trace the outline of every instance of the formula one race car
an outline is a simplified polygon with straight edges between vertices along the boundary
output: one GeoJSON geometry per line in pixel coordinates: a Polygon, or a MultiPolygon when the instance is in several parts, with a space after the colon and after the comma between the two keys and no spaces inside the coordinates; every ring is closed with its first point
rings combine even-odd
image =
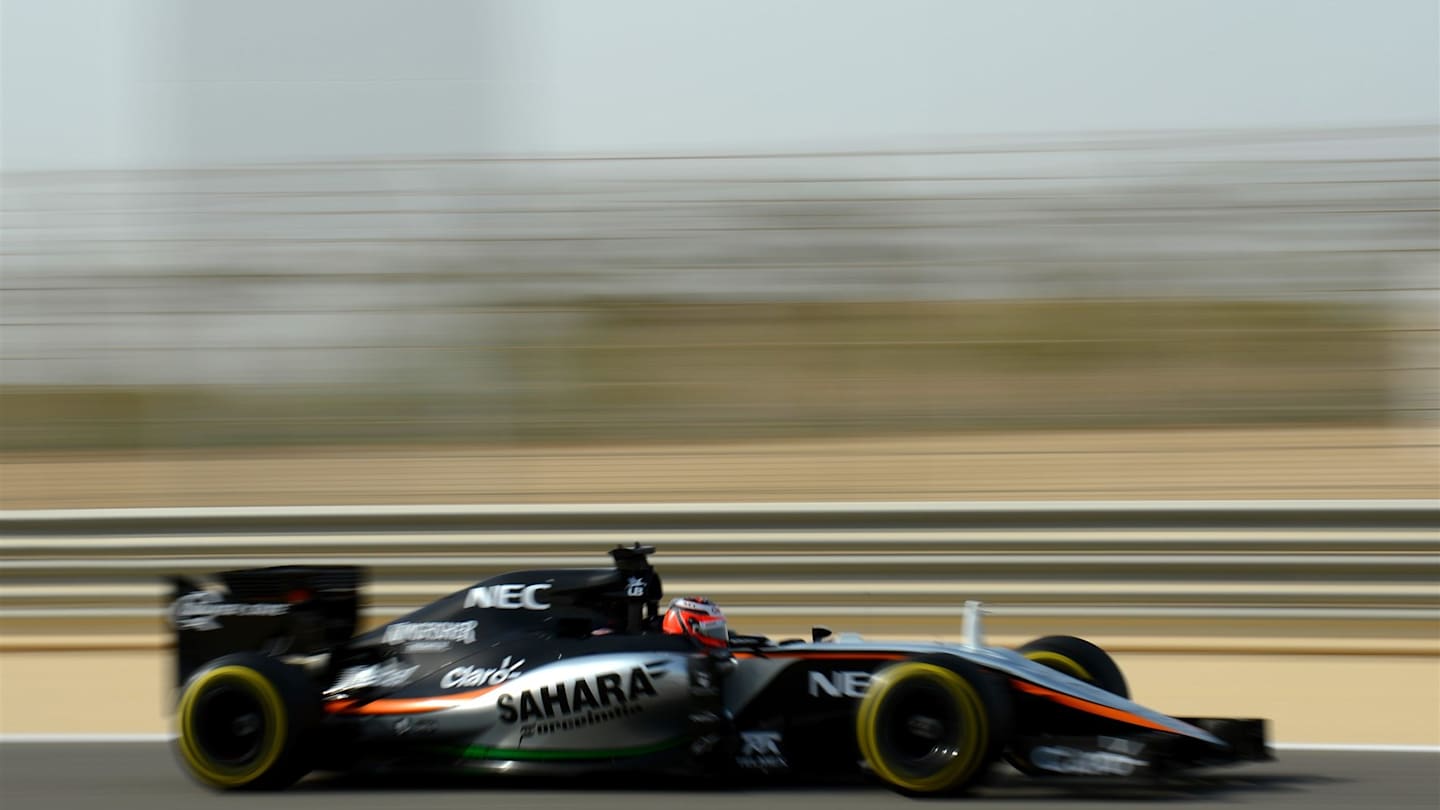
{"type": "Polygon", "coordinates": [[[730,633],[719,610],[705,599],[679,599],[661,614],[661,580],[647,560],[654,548],[637,546],[611,550],[614,567],[594,570],[531,570],[495,576],[355,637],[364,572],[360,568],[295,566],[223,572],[212,585],[178,578],[170,615],[177,632],[178,752],[184,767],[200,782],[219,789],[281,789],[314,770],[384,772],[428,769],[579,773],[627,769],[733,778],[743,774],[825,780],[877,778],[908,794],[956,793],[976,783],[1002,758],[1026,775],[1157,776],[1188,768],[1269,758],[1263,720],[1172,718],[1129,701],[1125,679],[1108,654],[1074,637],[1046,637],[1012,650],[981,645],[978,603],[967,603],[965,644],[871,642],[815,627],[810,641],[778,641],[730,633]]]}

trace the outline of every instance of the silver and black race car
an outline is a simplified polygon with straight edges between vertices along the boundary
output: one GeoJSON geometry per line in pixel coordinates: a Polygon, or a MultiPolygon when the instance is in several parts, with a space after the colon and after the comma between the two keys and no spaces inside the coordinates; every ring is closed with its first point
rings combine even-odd
{"type": "Polygon", "coordinates": [[[1172,717],[1131,702],[1122,673],[1105,651],[1074,637],[1044,637],[1014,650],[982,644],[978,603],[967,604],[964,644],[872,642],[814,627],[809,640],[777,640],[729,633],[719,644],[661,630],[661,581],[648,559],[653,547],[614,548],[612,568],[520,571],[488,578],[369,632],[354,636],[365,576],[360,568],[294,566],[222,572],[210,583],[177,578],[170,615],[176,630],[177,749],[185,770],[202,783],[218,789],[281,789],[313,771],[395,772],[474,769],[508,773],[639,771],[698,774],[732,781],[741,774],[814,780],[879,779],[901,791],[916,794],[957,793],[975,784],[1002,758],[1028,776],[1157,777],[1191,768],[1270,758],[1262,720],[1172,717]]]}

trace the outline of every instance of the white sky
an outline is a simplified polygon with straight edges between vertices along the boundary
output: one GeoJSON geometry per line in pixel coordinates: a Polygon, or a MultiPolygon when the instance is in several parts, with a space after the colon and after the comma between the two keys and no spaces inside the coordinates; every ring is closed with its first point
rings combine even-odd
{"type": "Polygon", "coordinates": [[[110,168],[427,155],[726,151],[910,144],[984,133],[1202,128],[1340,126],[1440,122],[1440,5],[1434,0],[979,0],[973,1],[844,0],[687,2],[680,0],[487,0],[0,0],[0,158],[5,169],[110,168]]]}

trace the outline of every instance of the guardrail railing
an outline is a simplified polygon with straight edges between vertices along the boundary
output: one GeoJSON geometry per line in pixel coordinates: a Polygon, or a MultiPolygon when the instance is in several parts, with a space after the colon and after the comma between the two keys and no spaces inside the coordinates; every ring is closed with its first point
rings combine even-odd
{"type": "Polygon", "coordinates": [[[281,564],[344,562],[372,567],[367,613],[373,621],[392,617],[496,572],[536,567],[605,566],[607,547],[637,541],[659,547],[655,562],[672,594],[696,592],[713,596],[746,622],[793,624],[808,617],[885,632],[941,625],[958,615],[965,598],[990,602],[999,629],[1078,620],[1134,635],[1260,634],[1278,637],[1435,639],[1440,632],[1440,501],[732,504],[529,506],[319,507],[145,510],[15,511],[0,513],[0,620],[6,646],[63,645],[66,638],[129,637],[152,647],[165,641],[162,576],[281,564]]]}

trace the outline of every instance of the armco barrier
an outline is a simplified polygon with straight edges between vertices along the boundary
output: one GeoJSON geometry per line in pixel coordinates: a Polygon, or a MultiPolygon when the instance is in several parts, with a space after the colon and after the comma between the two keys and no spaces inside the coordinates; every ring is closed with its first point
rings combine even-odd
{"type": "Polygon", "coordinates": [[[162,576],[287,563],[355,563],[372,567],[368,614],[378,621],[491,574],[511,569],[605,565],[608,546],[637,541],[658,546],[656,562],[670,591],[714,595],[743,625],[802,625],[808,619],[875,632],[957,633],[960,604],[975,597],[990,603],[999,632],[1084,632],[1128,638],[1133,649],[1173,649],[1248,637],[1250,649],[1311,647],[1328,651],[1440,654],[1440,501],[1206,502],[1120,503],[851,503],[530,506],[326,507],[149,510],[16,511],[0,513],[0,646],[8,650],[118,645],[150,648],[164,643],[162,576]]]}

